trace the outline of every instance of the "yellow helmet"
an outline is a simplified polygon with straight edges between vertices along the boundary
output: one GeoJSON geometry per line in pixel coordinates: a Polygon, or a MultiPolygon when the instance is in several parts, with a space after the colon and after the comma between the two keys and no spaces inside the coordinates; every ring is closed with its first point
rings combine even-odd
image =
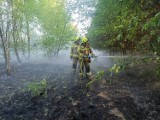
{"type": "Polygon", "coordinates": [[[75,40],[76,41],[80,39],[80,37],[76,37],[75,40]]]}
{"type": "Polygon", "coordinates": [[[82,43],[85,43],[89,40],[85,37],[82,38],[82,43]]]}

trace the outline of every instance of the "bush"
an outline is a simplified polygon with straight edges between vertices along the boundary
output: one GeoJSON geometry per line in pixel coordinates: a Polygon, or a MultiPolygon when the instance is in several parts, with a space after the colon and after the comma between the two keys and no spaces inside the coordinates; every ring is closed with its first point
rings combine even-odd
{"type": "Polygon", "coordinates": [[[42,95],[46,97],[47,97],[47,82],[44,78],[43,80],[39,82],[29,83],[27,87],[28,87],[28,91],[31,93],[32,97],[41,96],[42,95]]]}

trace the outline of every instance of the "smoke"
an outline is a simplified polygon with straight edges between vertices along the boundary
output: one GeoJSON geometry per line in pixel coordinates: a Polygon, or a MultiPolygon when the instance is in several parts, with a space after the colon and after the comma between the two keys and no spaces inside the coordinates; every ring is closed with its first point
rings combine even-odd
{"type": "Polygon", "coordinates": [[[112,59],[108,57],[101,57],[104,56],[110,56],[110,53],[108,51],[104,50],[99,50],[93,49],[94,55],[95,53],[96,58],[92,58],[92,62],[91,63],[92,69],[96,70],[100,70],[108,68],[112,66],[113,64],[113,59],[112,59]]]}
{"type": "Polygon", "coordinates": [[[60,51],[58,55],[54,55],[50,57],[49,57],[43,53],[44,52],[38,51],[38,52],[33,54],[32,52],[30,59],[26,59],[28,58],[22,60],[23,63],[27,63],[38,64],[52,64],[63,65],[67,65],[71,64],[71,61],[69,57],[70,55],[70,51],[68,50],[62,50],[64,51],[60,51]]]}
{"type": "MultiPolygon", "coordinates": [[[[63,50],[59,52],[58,56],[56,55],[49,58],[49,57],[44,55],[42,52],[38,52],[38,54],[31,54],[31,58],[29,59],[27,59],[23,60],[23,63],[41,64],[54,64],[66,66],[72,66],[72,60],[70,58],[70,51],[69,49],[67,50],[63,50]]],[[[91,65],[95,67],[93,68],[97,68],[104,67],[102,68],[106,67],[104,68],[110,67],[113,63],[113,59],[105,57],[101,57],[104,56],[110,56],[109,52],[108,51],[100,50],[93,49],[94,54],[98,57],[94,58],[90,58],[92,59],[91,65]]]]}
{"type": "MultiPolygon", "coordinates": [[[[32,53],[30,59],[28,59],[24,57],[22,61],[22,64],[28,63],[36,65],[47,64],[54,65],[58,66],[57,65],[64,68],[65,69],[72,69],[72,62],[73,62],[70,57],[70,49],[66,49],[68,50],[63,50],[59,52],[58,56],[56,55],[55,55],[51,57],[45,56],[43,52],[40,51],[36,53],[32,53]]],[[[110,56],[109,52],[104,50],[99,50],[93,49],[94,54],[98,57],[94,58],[91,58],[91,62],[92,61],[90,65],[91,65],[91,70],[95,70],[96,71],[108,68],[112,66],[114,61],[113,62],[113,58],[105,57],[101,57],[104,56],[110,56]]],[[[14,61],[16,60],[14,57],[14,61]]]]}

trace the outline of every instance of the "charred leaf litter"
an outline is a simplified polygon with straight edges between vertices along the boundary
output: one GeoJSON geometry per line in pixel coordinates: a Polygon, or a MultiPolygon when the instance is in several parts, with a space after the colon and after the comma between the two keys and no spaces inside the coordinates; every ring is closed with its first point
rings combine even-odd
{"type": "MultiPolygon", "coordinates": [[[[1,70],[0,75],[1,78],[0,83],[0,120],[156,120],[160,119],[160,94],[157,90],[151,91],[144,88],[136,85],[132,86],[130,78],[125,75],[119,76],[118,81],[114,77],[111,85],[107,79],[102,79],[101,81],[93,83],[90,87],[85,87],[89,80],[78,80],[78,72],[73,76],[70,65],[41,64],[24,63],[20,65],[13,65],[12,74],[11,76],[7,77],[4,70],[1,70]],[[31,88],[35,92],[37,91],[33,88],[37,85],[43,81],[46,81],[42,90],[37,88],[40,92],[33,95],[31,92],[31,88]],[[45,92],[43,91],[45,88],[45,92]]],[[[5,68],[4,64],[0,64],[0,68],[5,68]]],[[[95,73],[97,69],[93,69],[93,73],[95,73]]]]}

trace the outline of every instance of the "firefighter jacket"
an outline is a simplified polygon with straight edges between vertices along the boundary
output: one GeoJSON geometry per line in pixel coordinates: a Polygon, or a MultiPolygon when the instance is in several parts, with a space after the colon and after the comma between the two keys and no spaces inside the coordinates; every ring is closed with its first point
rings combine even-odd
{"type": "Polygon", "coordinates": [[[78,49],[79,60],[80,58],[81,60],[85,58],[84,57],[90,56],[88,55],[91,54],[92,55],[93,54],[92,49],[88,46],[84,47],[86,46],[81,45],[78,49]]]}
{"type": "Polygon", "coordinates": [[[79,45],[75,44],[74,43],[71,47],[70,54],[70,58],[74,58],[78,59],[79,58],[78,53],[78,51],[79,45]]]}

